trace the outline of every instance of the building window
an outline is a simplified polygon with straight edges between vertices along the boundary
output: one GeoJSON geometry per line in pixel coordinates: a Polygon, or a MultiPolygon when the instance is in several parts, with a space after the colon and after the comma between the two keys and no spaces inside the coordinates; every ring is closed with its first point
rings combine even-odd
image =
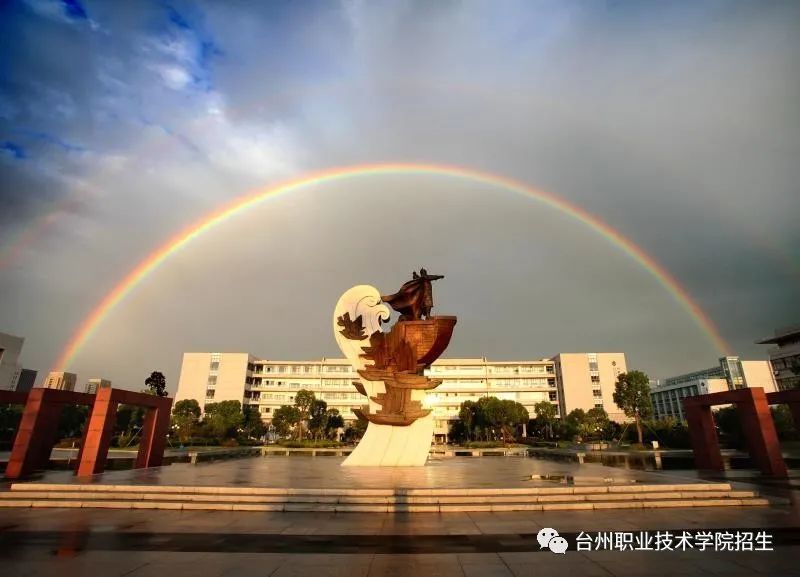
{"type": "Polygon", "coordinates": [[[261,413],[263,414],[267,413],[271,413],[271,408],[269,407],[261,407],[261,413]]]}
{"type": "Polygon", "coordinates": [[[556,385],[555,378],[548,378],[547,380],[548,386],[553,387],[557,386],[556,385]]]}
{"type": "Polygon", "coordinates": [[[219,362],[215,361],[213,361],[210,363],[210,367],[209,367],[211,371],[217,371],[219,368],[219,362]]]}
{"type": "Polygon", "coordinates": [[[594,408],[598,409],[602,409],[603,408],[603,404],[601,403],[596,403],[594,406],[594,408]]]}
{"type": "Polygon", "coordinates": [[[208,377],[207,387],[213,387],[216,385],[217,381],[217,377],[216,375],[212,375],[208,377]]]}
{"type": "Polygon", "coordinates": [[[602,396],[602,391],[598,389],[594,389],[593,392],[593,396],[596,398],[601,398],[602,396]]]}
{"type": "Polygon", "coordinates": [[[598,375],[592,375],[591,378],[591,382],[594,383],[599,383],[600,381],[600,379],[598,375]]]}
{"type": "Polygon", "coordinates": [[[556,401],[557,399],[557,393],[554,391],[549,391],[549,400],[552,401],[556,401]]]}
{"type": "Polygon", "coordinates": [[[215,390],[213,389],[207,389],[206,394],[206,399],[213,399],[215,395],[215,390]]]}

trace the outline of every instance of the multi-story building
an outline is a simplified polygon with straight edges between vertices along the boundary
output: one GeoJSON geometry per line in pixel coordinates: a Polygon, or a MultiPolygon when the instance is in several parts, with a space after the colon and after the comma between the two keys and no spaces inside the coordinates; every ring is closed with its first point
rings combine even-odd
{"type": "MultiPolygon", "coordinates": [[[[612,399],[616,376],[626,370],[624,353],[571,353],[558,355],[550,359],[494,362],[481,358],[455,359],[439,359],[425,372],[428,376],[442,380],[442,384],[428,393],[424,405],[433,410],[435,433],[440,438],[448,434],[450,422],[456,419],[462,402],[490,395],[520,402],[534,418],[534,404],[543,401],[551,402],[564,415],[576,408],[587,410],[602,405],[613,419],[620,420],[624,418],[612,399]]],[[[234,400],[257,406],[264,420],[269,421],[277,407],[293,403],[295,394],[302,389],[311,390],[331,407],[338,410],[347,422],[355,419],[352,409],[361,407],[367,401],[352,385],[359,377],[346,359],[322,359],[318,361],[282,361],[262,360],[245,353],[185,353],[175,400],[196,399],[202,407],[211,402],[234,400]]]]}
{"type": "Polygon", "coordinates": [[[622,422],[627,420],[623,412],[612,400],[618,375],[627,372],[626,362],[624,353],[560,353],[553,358],[558,386],[560,414],[565,415],[578,408],[586,411],[593,408],[604,408],[610,419],[617,422],[622,422]]]}
{"type": "Polygon", "coordinates": [[[24,342],[24,338],[4,333],[0,333],[0,390],[7,390],[12,391],[16,389],[17,383],[21,373],[22,369],[18,362],[24,342]]]}
{"type": "Polygon", "coordinates": [[[31,369],[27,369],[23,368],[20,373],[20,375],[16,387],[16,391],[21,392],[28,392],[34,387],[38,371],[31,369]]]}
{"type": "Polygon", "coordinates": [[[99,378],[90,378],[87,382],[84,387],[84,392],[91,394],[96,394],[100,388],[110,388],[112,384],[110,380],[99,378]]]}
{"type": "Polygon", "coordinates": [[[737,356],[721,357],[718,366],[673,377],[667,378],[663,384],[651,391],[655,419],[672,418],[685,421],[682,402],[683,398],[698,395],[750,387],[761,387],[767,392],[774,392],[777,388],[769,361],[742,361],[737,356]]]}
{"type": "Polygon", "coordinates": [[[47,388],[57,389],[70,391],[74,391],[77,379],[76,373],[62,372],[54,371],[49,373],[47,378],[42,385],[42,387],[47,388]]]}
{"type": "Polygon", "coordinates": [[[800,324],[775,330],[773,337],[759,341],[758,344],[775,344],[768,352],[779,391],[800,387],[800,324]]]}

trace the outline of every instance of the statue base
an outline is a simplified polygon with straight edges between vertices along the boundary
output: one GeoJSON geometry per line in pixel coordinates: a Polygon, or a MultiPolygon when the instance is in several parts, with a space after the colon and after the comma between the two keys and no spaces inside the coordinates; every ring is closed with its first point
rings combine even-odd
{"type": "Polygon", "coordinates": [[[420,466],[425,465],[430,449],[434,426],[433,415],[428,416],[418,419],[408,426],[380,425],[370,421],[365,434],[351,454],[343,461],[342,466],[370,466],[387,467],[420,466]]]}

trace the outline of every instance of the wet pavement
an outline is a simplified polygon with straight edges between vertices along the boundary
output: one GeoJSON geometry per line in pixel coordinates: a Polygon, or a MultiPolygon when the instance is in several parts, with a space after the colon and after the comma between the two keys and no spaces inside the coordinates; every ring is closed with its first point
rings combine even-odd
{"type": "MultiPolygon", "coordinates": [[[[211,576],[402,576],[520,576],[557,575],[630,577],[701,575],[717,576],[800,575],[795,555],[800,554],[800,509],[796,505],[775,507],[727,507],[656,510],[569,511],[421,514],[395,513],[303,513],[172,511],[82,509],[0,509],[0,576],[29,577],[46,575],[73,576],[192,577],[211,576]],[[577,551],[579,533],[665,531],[696,534],[700,531],[769,532],[772,550],[764,551],[577,551]],[[570,543],[567,552],[560,556],[538,546],[537,532],[552,526],[570,543]]],[[[496,487],[555,486],[564,483],[672,483],[698,480],[696,473],[630,471],[596,465],[511,457],[455,458],[434,461],[422,469],[349,469],[339,467],[341,458],[295,456],[254,458],[199,465],[177,465],[149,470],[108,472],[93,479],[104,483],[287,487],[496,487]]],[[[76,482],[69,472],[48,472],[42,480],[50,482],[76,482]]]]}
{"type": "MultiPolygon", "coordinates": [[[[433,459],[424,467],[370,468],[341,467],[344,457],[291,455],[248,458],[196,465],[181,464],[149,469],[111,471],[92,477],[91,481],[108,484],[203,486],[237,486],[315,488],[434,488],[449,487],[472,488],[504,488],[577,484],[590,485],[640,483],[690,483],[699,481],[696,474],[672,471],[668,473],[624,469],[595,464],[580,464],[573,462],[521,457],[460,457],[433,459]]],[[[50,471],[34,480],[43,482],[82,483],[68,471],[50,471]]]]}
{"type": "Polygon", "coordinates": [[[794,555],[800,552],[800,515],[791,507],[772,508],[671,510],[667,511],[615,511],[609,514],[586,511],[529,513],[459,513],[435,515],[265,513],[73,510],[0,510],[0,573],[5,576],[72,575],[112,576],[117,575],[143,576],[304,575],[418,575],[493,576],[556,575],[569,571],[577,575],[647,576],[800,574],[794,555]],[[615,531],[756,530],[768,527],[773,539],[772,551],[753,552],[671,551],[575,551],[575,539],[579,532],[615,531]],[[555,527],[571,544],[564,556],[540,549],[535,536],[541,527],[555,527]]]}

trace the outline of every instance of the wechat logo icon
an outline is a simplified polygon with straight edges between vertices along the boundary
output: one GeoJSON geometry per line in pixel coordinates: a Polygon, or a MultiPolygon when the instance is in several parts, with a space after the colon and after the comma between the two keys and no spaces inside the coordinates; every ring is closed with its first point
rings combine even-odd
{"type": "Polygon", "coordinates": [[[553,553],[560,554],[565,554],[568,547],[568,543],[566,539],[560,536],[556,530],[551,528],[542,528],[537,535],[537,540],[540,546],[540,549],[549,548],[553,553]]]}

